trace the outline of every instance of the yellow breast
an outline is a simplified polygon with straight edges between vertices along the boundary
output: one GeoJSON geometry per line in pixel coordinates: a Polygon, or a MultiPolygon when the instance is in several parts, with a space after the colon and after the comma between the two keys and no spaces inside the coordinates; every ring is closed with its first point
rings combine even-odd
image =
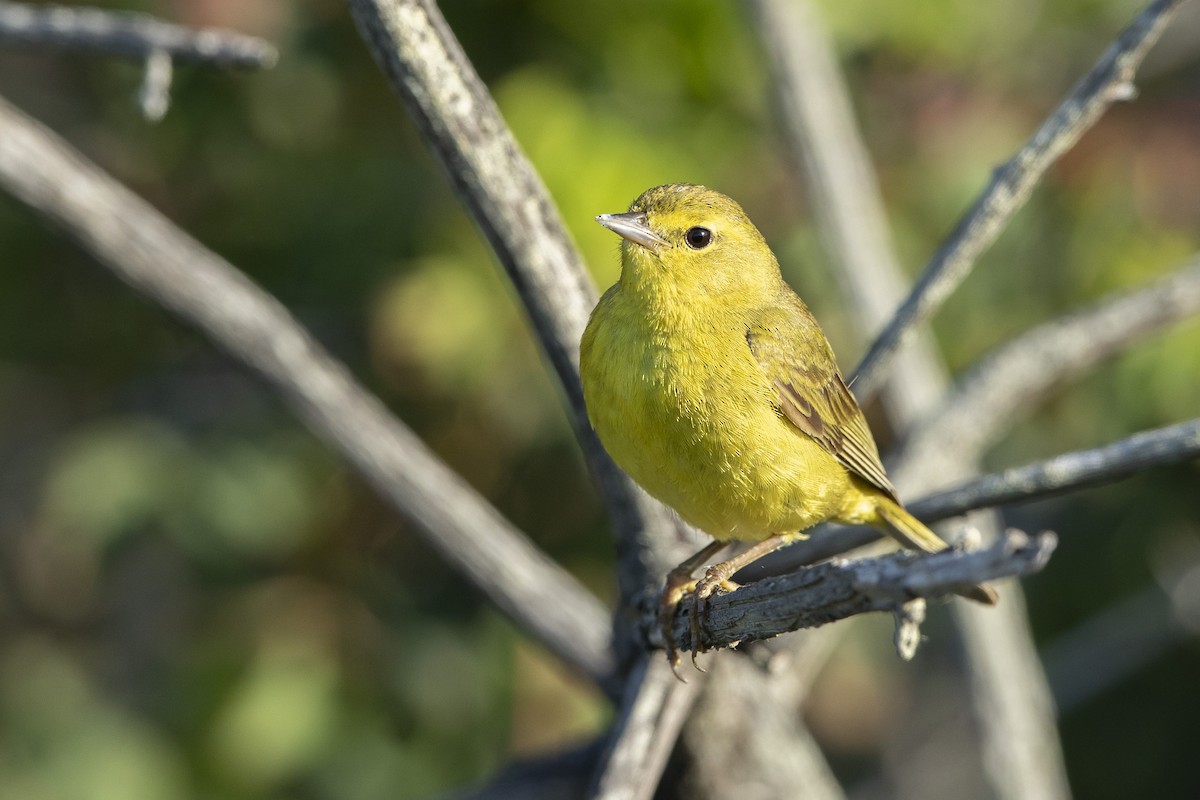
{"type": "Polygon", "coordinates": [[[744,325],[730,315],[680,311],[676,304],[670,317],[649,313],[643,303],[629,301],[616,286],[605,294],[592,316],[582,341],[581,372],[590,422],[613,459],[651,494],[674,509],[687,521],[717,539],[759,540],[775,533],[802,529],[834,516],[851,485],[848,475],[830,454],[779,416],[775,407],[775,389],[767,381],[746,343],[744,325]]]}

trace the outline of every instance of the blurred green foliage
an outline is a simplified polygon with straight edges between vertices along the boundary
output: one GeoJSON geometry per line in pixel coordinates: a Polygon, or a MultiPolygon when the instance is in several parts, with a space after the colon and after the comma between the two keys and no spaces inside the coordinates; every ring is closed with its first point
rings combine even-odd
{"type": "MultiPolygon", "coordinates": [[[[483,779],[511,757],[546,752],[597,733],[610,713],[599,696],[510,628],[240,366],[130,292],[10,198],[0,198],[0,798],[409,798],[483,779]]],[[[598,594],[612,596],[611,548],[603,512],[582,470],[561,406],[512,294],[335,0],[185,3],[141,1],[102,4],[265,35],[283,50],[278,68],[256,75],[179,65],[170,114],[155,127],[135,113],[138,67],[85,54],[0,50],[0,89],[281,299],[454,468],[598,594]]],[[[591,217],[623,209],[645,187],[668,181],[708,182],[739,199],[762,228],[850,366],[867,339],[844,314],[777,135],[763,62],[739,4],[702,0],[588,3],[509,0],[490,3],[444,2],[444,12],[554,196],[599,285],[616,280],[616,242],[591,217]]],[[[1128,0],[995,3],[931,0],[899,4],[824,1],[887,200],[901,261],[915,272],[998,164],[1022,142],[1140,5],[1128,0]]],[[[933,326],[955,370],[1032,324],[1171,270],[1198,249],[1200,152],[1196,25],[1179,24],[1145,68],[1140,101],[1114,109],[1054,171],[933,326]]],[[[1154,581],[1161,552],[1200,536],[1200,494],[1194,465],[1012,511],[1015,524],[1059,529],[1064,543],[1046,573],[1028,581],[1034,627],[1047,640],[1154,581]]],[[[1062,720],[1069,771],[1079,797],[1193,797],[1200,647],[1194,637],[1062,720]]],[[[1011,465],[1197,415],[1200,331],[1193,325],[1140,345],[1033,411],[990,456],[992,466],[1011,465]]],[[[862,625],[810,710],[810,721],[848,780],[876,770],[887,727],[904,724],[901,703],[839,704],[838,696],[883,697],[913,680],[878,641],[887,634],[862,625]]]]}

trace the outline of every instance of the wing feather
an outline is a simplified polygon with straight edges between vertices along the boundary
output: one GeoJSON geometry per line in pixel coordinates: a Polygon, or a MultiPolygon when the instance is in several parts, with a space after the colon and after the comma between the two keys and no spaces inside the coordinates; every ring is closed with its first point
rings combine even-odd
{"type": "Polygon", "coordinates": [[[793,307],[766,311],[747,329],[746,338],[752,354],[778,392],[778,409],[794,426],[817,442],[853,473],[895,499],[896,493],[884,470],[876,445],[863,413],[837,367],[832,351],[818,325],[800,299],[793,295],[793,307]]]}

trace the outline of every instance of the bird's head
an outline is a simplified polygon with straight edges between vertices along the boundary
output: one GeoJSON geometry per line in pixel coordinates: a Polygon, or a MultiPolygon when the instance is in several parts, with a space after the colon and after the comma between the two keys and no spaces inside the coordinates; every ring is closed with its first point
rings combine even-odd
{"type": "Polygon", "coordinates": [[[632,203],[627,213],[597,215],[596,222],[622,236],[622,283],[652,290],[669,288],[683,292],[698,300],[704,295],[728,298],[740,295],[750,301],[757,292],[773,291],[781,280],[777,261],[759,231],[736,202],[721,193],[702,186],[687,184],[672,184],[650,188],[632,203]]]}

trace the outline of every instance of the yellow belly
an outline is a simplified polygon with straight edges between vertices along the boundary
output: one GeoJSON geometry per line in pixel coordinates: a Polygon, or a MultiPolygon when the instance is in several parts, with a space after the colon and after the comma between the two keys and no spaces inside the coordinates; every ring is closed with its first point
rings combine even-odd
{"type": "Polygon", "coordinates": [[[842,514],[849,495],[858,495],[846,469],[827,451],[776,413],[773,388],[766,381],[739,331],[731,331],[719,352],[682,352],[666,337],[656,337],[636,328],[639,321],[608,316],[601,321],[594,316],[583,341],[581,370],[589,417],[602,443],[619,466],[656,498],[675,509],[683,519],[717,539],[761,540],[772,534],[801,530],[842,514]]]}

